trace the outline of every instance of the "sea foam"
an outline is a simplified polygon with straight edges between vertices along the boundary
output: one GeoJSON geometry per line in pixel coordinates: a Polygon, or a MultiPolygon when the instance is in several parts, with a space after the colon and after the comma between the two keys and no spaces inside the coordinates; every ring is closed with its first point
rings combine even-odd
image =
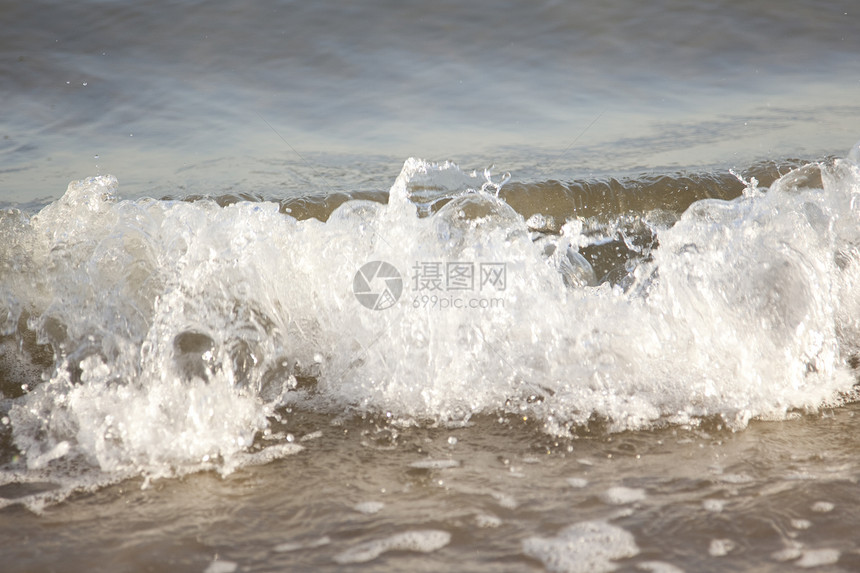
{"type": "Polygon", "coordinates": [[[73,182],[64,196],[35,215],[4,211],[0,255],[3,265],[1,327],[7,341],[33,335],[55,358],[24,392],[4,386],[6,430],[31,471],[78,461],[109,473],[169,475],[212,466],[227,472],[242,464],[295,453],[293,448],[253,456],[255,437],[289,406],[333,413],[379,413],[396,423],[462,424],[475,415],[502,413],[539,421],[545,431],[559,435],[595,419],[606,420],[609,431],[649,427],[656,423],[691,423],[713,415],[732,428],[742,428],[752,417],[775,419],[839,401],[855,384],[847,365],[860,350],[860,169],[852,158],[805,166],[763,189],[750,180],[743,195],[732,201],[704,199],[674,218],[641,214],[637,224],[652,240],[648,247],[627,236],[633,256],[598,284],[583,251],[606,240],[592,232],[597,223],[570,219],[556,231],[536,229],[506,203],[490,174],[464,173],[455,166],[409,159],[391,188],[387,204],[356,200],[343,203],[326,220],[296,220],[269,202],[241,202],[222,207],[213,201],[119,200],[117,180],[107,175],[73,182]],[[382,311],[365,307],[355,293],[357,272],[372,261],[385,261],[397,274],[367,284],[397,299],[382,311]]]}

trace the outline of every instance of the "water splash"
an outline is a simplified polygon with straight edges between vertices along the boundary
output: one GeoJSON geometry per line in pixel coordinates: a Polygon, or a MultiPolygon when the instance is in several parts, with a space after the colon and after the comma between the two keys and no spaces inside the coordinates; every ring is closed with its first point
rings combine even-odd
{"type": "Polygon", "coordinates": [[[335,210],[325,223],[284,216],[274,202],[241,202],[222,207],[212,201],[118,200],[116,179],[107,175],[72,183],[63,198],[34,215],[5,211],[0,251],[3,349],[16,340],[18,362],[32,359],[46,370],[42,381],[32,379],[23,391],[3,383],[7,464],[17,476],[73,465],[113,475],[169,475],[211,467],[230,472],[262,448],[255,439],[290,406],[337,414],[356,412],[383,413],[395,423],[463,424],[477,414],[506,414],[535,420],[549,433],[564,434],[598,418],[612,431],[664,423],[694,423],[711,415],[738,429],[754,418],[778,418],[837,401],[853,389],[849,365],[860,350],[857,286],[860,282],[860,169],[854,159],[805,166],[782,177],[766,190],[750,178],[746,192],[735,200],[703,199],[673,218],[650,212],[620,215],[600,222],[570,217],[561,225],[531,216],[528,222],[499,196],[509,177],[495,183],[488,172],[465,174],[455,164],[408,159],[391,189],[388,204],[351,200],[335,210]],[[386,261],[400,272],[405,287],[397,304],[381,312],[362,307],[353,293],[355,272],[367,261],[386,261]],[[620,272],[597,276],[600,254],[614,244],[620,272]]]}

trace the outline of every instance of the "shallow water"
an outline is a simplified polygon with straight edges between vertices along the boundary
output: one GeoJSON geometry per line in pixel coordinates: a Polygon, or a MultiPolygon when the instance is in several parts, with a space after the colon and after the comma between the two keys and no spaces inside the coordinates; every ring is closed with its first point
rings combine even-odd
{"type": "MultiPolygon", "coordinates": [[[[452,535],[448,544],[434,552],[389,551],[366,564],[372,570],[472,570],[541,571],[542,561],[524,553],[525,539],[556,537],[563,528],[579,522],[609,523],[635,537],[635,554],[612,562],[622,570],[682,570],[705,571],[746,570],[778,571],[790,564],[822,562],[821,570],[853,570],[859,565],[856,542],[857,452],[857,407],[851,406],[788,422],[753,422],[745,431],[668,429],[554,440],[542,435],[539,429],[510,418],[503,423],[486,417],[463,429],[415,428],[397,432],[378,420],[337,422],[307,414],[296,415],[287,428],[299,435],[311,429],[321,436],[301,443],[306,449],[282,460],[237,471],[224,479],[211,472],[156,482],[142,491],[139,479],[73,497],[36,515],[18,506],[3,510],[3,539],[28,539],[26,544],[5,546],[6,567],[11,571],[62,569],[204,571],[215,560],[246,570],[341,570],[337,558],[362,544],[380,541],[405,531],[441,530],[452,535]],[[438,461],[437,468],[414,467],[427,460],[438,461]]],[[[559,554],[573,563],[585,563],[587,550],[575,547],[559,554]]],[[[597,540],[595,554],[613,556],[612,545],[597,540]]]]}
{"type": "Polygon", "coordinates": [[[0,39],[0,100],[9,111],[0,118],[0,552],[6,570],[169,570],[221,572],[329,569],[523,571],[858,569],[855,416],[859,354],[860,72],[856,15],[849,3],[662,2],[639,6],[621,2],[472,4],[272,2],[238,8],[217,3],[35,3],[0,5],[6,30],[0,39]]]}

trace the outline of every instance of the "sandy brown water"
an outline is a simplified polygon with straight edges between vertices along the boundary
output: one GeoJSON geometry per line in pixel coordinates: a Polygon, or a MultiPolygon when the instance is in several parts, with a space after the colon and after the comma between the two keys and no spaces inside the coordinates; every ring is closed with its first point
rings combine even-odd
{"type": "Polygon", "coordinates": [[[860,564],[855,532],[858,524],[857,406],[848,406],[784,422],[756,422],[737,434],[715,427],[692,429],[678,428],[608,435],[595,428],[576,439],[553,440],[520,419],[479,419],[469,428],[396,429],[378,420],[336,420],[300,413],[283,430],[301,436],[310,430],[321,434],[303,442],[304,451],[268,465],[244,469],[224,478],[208,473],[154,482],[142,490],[140,480],[132,480],[91,493],[82,493],[37,514],[16,506],[2,510],[5,571],[145,571],[149,570],[204,571],[215,560],[234,563],[238,571],[342,570],[336,556],[360,544],[386,538],[405,530],[437,529],[451,532],[450,544],[429,554],[393,550],[366,564],[349,567],[368,570],[540,571],[541,562],[523,554],[523,541],[531,537],[553,537],[564,527],[580,521],[606,521],[633,533],[639,554],[614,563],[621,570],[643,570],[654,560],[686,571],[775,570],[818,563],[821,571],[851,571],[860,564]]]}

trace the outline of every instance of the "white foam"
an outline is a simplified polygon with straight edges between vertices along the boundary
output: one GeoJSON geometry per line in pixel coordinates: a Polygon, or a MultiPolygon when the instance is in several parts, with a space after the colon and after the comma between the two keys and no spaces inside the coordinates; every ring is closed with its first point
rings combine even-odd
{"type": "Polygon", "coordinates": [[[839,561],[841,554],[839,550],[828,548],[822,549],[814,549],[804,550],[800,559],[794,563],[799,567],[810,568],[834,564],[839,561]]]}
{"type": "Polygon", "coordinates": [[[540,421],[547,432],[560,434],[597,416],[608,420],[610,430],[647,427],[657,420],[685,423],[701,416],[720,415],[731,428],[742,428],[751,418],[778,418],[835,401],[855,383],[843,363],[860,345],[860,254],[860,167],[846,160],[819,168],[824,189],[806,189],[807,173],[786,175],[766,193],[751,192],[734,201],[705,200],[691,206],[672,228],[653,227],[659,246],[632,271],[628,287],[565,281],[562,261],[546,255],[547,242],[578,265],[577,250],[593,241],[574,220],[563,225],[563,234],[533,241],[524,219],[495,195],[499,184],[453,166],[409,159],[392,187],[388,205],[351,200],[337,209],[326,223],[283,216],[275,203],[238,203],[222,208],[213,202],[119,201],[116,180],[108,175],[72,183],[63,197],[34,216],[0,228],[0,259],[16,261],[0,285],[0,330],[12,333],[24,308],[42,341],[65,350],[45,382],[14,402],[8,412],[13,441],[34,471],[81,459],[104,472],[165,476],[215,465],[228,470],[257,459],[243,456],[277,409],[286,405],[333,412],[387,412],[394,421],[463,424],[476,414],[506,411],[540,421]],[[493,308],[424,308],[411,284],[416,263],[504,264],[506,281],[486,284],[474,296],[503,301],[493,308]],[[403,275],[403,296],[385,312],[362,308],[353,293],[355,272],[367,261],[390,262],[403,275]],[[451,200],[433,215],[427,206],[443,196],[451,200]],[[298,388],[297,377],[316,379],[312,390],[298,388]]]}
{"type": "Polygon", "coordinates": [[[323,433],[322,431],[316,431],[308,433],[300,438],[300,441],[304,442],[314,440],[319,438],[322,437],[323,433]]]}
{"type": "MultiPolygon", "coordinates": [[[[681,421],[697,415],[722,414],[732,427],[741,427],[753,416],[779,416],[796,407],[814,407],[852,385],[839,370],[834,309],[839,306],[834,280],[840,272],[830,264],[832,244],[851,237],[850,229],[843,236],[821,237],[830,231],[819,222],[847,210],[856,173],[838,166],[823,192],[786,190],[727,202],[707,201],[693,206],[672,229],[658,230],[661,246],[652,265],[638,269],[640,288],[623,293],[614,289],[562,288],[529,239],[525,222],[492,198],[478,193],[458,197],[429,219],[415,219],[408,189],[414,172],[430,178],[436,166],[408,161],[393,190],[388,208],[379,210],[377,226],[384,236],[365,257],[394,261],[408,272],[414,261],[488,257],[507,262],[509,278],[505,296],[516,303],[494,313],[451,312],[442,316],[400,307],[385,315],[362,316],[348,331],[365,329],[367,341],[383,336],[385,346],[409,349],[406,360],[391,362],[377,343],[350,376],[336,386],[338,392],[362,389],[351,399],[410,417],[430,416],[449,421],[508,402],[520,409],[529,394],[543,397],[525,407],[561,431],[569,423],[583,422],[594,412],[607,416],[618,427],[640,427],[661,416],[681,421]],[[542,320],[531,329],[522,328],[539,309],[542,320]],[[520,380],[527,380],[527,388],[517,389],[520,380]]],[[[355,360],[353,354],[334,353],[344,359],[342,371],[355,360]]],[[[451,172],[450,164],[438,171],[451,172]]]]}
{"type": "Polygon", "coordinates": [[[429,459],[427,460],[421,460],[410,463],[409,467],[417,469],[447,469],[460,467],[461,461],[450,459],[437,460],[429,459]]]}
{"type": "Polygon", "coordinates": [[[710,512],[717,513],[722,512],[726,504],[726,500],[716,499],[711,498],[703,500],[702,505],[705,510],[710,512]]]}
{"type": "Polygon", "coordinates": [[[49,379],[14,405],[9,412],[16,446],[27,454],[28,463],[41,465],[60,455],[85,456],[105,472],[143,472],[150,475],[172,475],[190,465],[206,466],[206,460],[222,459],[226,463],[249,446],[274,406],[245,389],[261,383],[263,372],[251,373],[249,381],[242,378],[247,363],[268,354],[274,343],[262,334],[251,313],[253,297],[245,297],[247,283],[213,300],[211,286],[231,284],[229,268],[255,276],[253,257],[241,254],[268,235],[268,230],[252,228],[269,218],[274,229],[289,222],[278,214],[276,206],[247,205],[225,211],[213,204],[188,204],[151,201],[118,202],[113,195],[116,179],[101,177],[71,184],[65,196],[31,219],[29,239],[36,243],[31,254],[33,266],[49,265],[56,274],[45,276],[39,296],[51,304],[36,322],[43,335],[76,352],[60,364],[49,379]],[[182,348],[181,337],[190,332],[204,345],[199,352],[182,348]],[[221,340],[219,333],[225,333],[232,340],[221,340]],[[225,226],[235,231],[223,236],[225,226]],[[226,254],[235,248],[236,258],[226,254]],[[243,219],[238,228],[231,223],[243,219]]]}
{"type": "Polygon", "coordinates": [[[798,546],[790,546],[775,552],[771,554],[772,558],[777,561],[782,562],[794,560],[800,557],[803,553],[802,548],[798,546]]]}
{"type": "Polygon", "coordinates": [[[832,502],[823,501],[819,501],[814,503],[811,507],[812,511],[820,513],[828,513],[834,510],[835,506],[832,502]]]}
{"type": "Polygon", "coordinates": [[[356,504],[353,508],[357,511],[366,514],[374,514],[379,512],[385,507],[384,503],[376,501],[366,501],[356,504]]]}
{"type": "Polygon", "coordinates": [[[27,465],[30,470],[44,468],[49,462],[63,457],[69,452],[70,446],[68,441],[60,441],[44,453],[34,455],[32,451],[28,452],[27,465]]]}
{"type": "Polygon", "coordinates": [[[290,552],[321,547],[330,544],[332,540],[327,536],[324,536],[312,539],[297,541],[286,542],[279,544],[272,549],[276,552],[290,552]]]}
{"type": "Polygon", "coordinates": [[[714,539],[710,541],[708,553],[713,557],[721,557],[727,555],[736,548],[736,543],[730,539],[714,539]]]}
{"type": "Polygon", "coordinates": [[[494,491],[489,493],[496,501],[501,507],[508,509],[515,509],[519,506],[519,502],[512,496],[508,494],[494,491]]]}
{"type": "Polygon", "coordinates": [[[600,497],[605,503],[613,505],[622,505],[637,502],[646,499],[646,494],[644,490],[639,488],[629,488],[621,486],[608,488],[600,497]]]}
{"type": "Polygon", "coordinates": [[[220,469],[221,473],[225,475],[231,473],[240,467],[251,465],[261,465],[269,463],[275,460],[299,453],[305,449],[301,445],[290,443],[283,443],[269,446],[258,451],[250,452],[241,451],[235,453],[226,460],[222,465],[220,469]]]}
{"type": "Polygon", "coordinates": [[[569,573],[580,573],[614,571],[616,567],[614,560],[632,557],[639,553],[639,549],[632,534],[616,526],[601,521],[585,521],[563,528],[554,538],[531,537],[523,540],[523,550],[525,554],[542,562],[545,568],[550,572],[569,573]]]}
{"type": "Polygon", "coordinates": [[[231,561],[221,560],[215,560],[208,565],[204,571],[204,573],[232,573],[236,571],[238,567],[237,563],[231,561]]]}
{"type": "Polygon", "coordinates": [[[641,562],[636,565],[637,569],[654,573],[684,573],[684,570],[670,563],[659,561],[647,561],[645,562],[641,562]]]}
{"type": "Polygon", "coordinates": [[[574,488],[585,488],[588,484],[588,479],[572,477],[566,480],[569,485],[574,488]]]}
{"type": "Polygon", "coordinates": [[[361,563],[373,560],[382,554],[391,551],[408,551],[424,553],[429,553],[437,550],[447,545],[450,541],[452,535],[445,531],[428,529],[430,530],[416,530],[399,533],[383,539],[362,543],[334,556],[334,561],[340,564],[361,563]]]}
{"type": "Polygon", "coordinates": [[[723,482],[733,484],[748,484],[753,482],[754,478],[748,474],[721,474],[718,479],[723,482]]]}
{"type": "Polygon", "coordinates": [[[481,528],[496,528],[502,525],[502,520],[497,516],[492,514],[486,513],[480,513],[475,515],[475,521],[477,526],[481,528]]]}

